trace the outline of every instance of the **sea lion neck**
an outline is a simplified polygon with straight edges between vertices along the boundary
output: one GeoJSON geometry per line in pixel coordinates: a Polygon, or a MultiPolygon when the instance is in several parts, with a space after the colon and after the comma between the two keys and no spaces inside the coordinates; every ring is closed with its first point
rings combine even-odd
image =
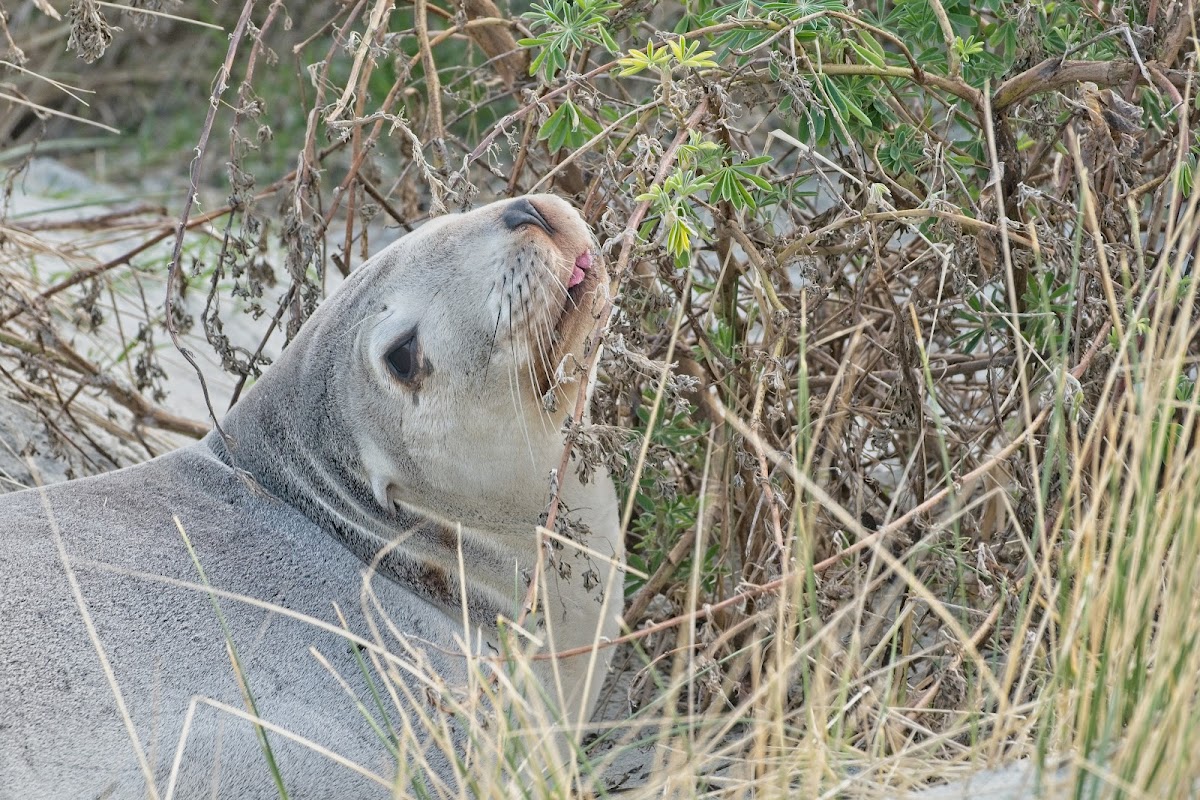
{"type": "MultiPolygon", "coordinates": [[[[472,535],[470,522],[410,504],[381,506],[372,490],[358,440],[353,434],[354,419],[347,417],[340,388],[348,378],[347,331],[355,326],[353,317],[341,314],[337,295],[311,319],[281,357],[226,416],[219,431],[210,432],[204,443],[221,459],[262,492],[302,513],[322,532],[346,547],[367,567],[451,613],[460,614],[464,596],[474,624],[492,627],[500,614],[512,615],[512,575],[534,557],[533,519],[529,520],[527,541],[510,536],[472,535]],[[458,568],[460,547],[467,572],[461,577],[458,568]]],[[[413,493],[436,497],[432,486],[408,486],[413,493]]],[[[410,475],[420,475],[419,464],[411,464],[410,475]]],[[[392,457],[403,460],[412,456],[393,452],[392,457]]]]}
{"type": "Polygon", "coordinates": [[[227,414],[218,430],[209,435],[209,446],[245,476],[259,484],[266,492],[312,516],[324,500],[329,512],[363,524],[374,514],[366,503],[355,466],[351,434],[337,401],[335,386],[341,378],[337,347],[346,337],[337,317],[346,312],[346,292],[337,292],[307,322],[277,360],[227,414]]]}

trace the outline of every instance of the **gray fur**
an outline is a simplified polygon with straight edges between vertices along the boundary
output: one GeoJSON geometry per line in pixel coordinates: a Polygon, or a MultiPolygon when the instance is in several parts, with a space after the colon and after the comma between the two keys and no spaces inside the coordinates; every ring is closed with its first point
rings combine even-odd
{"type": "MultiPolygon", "coordinates": [[[[222,626],[174,518],[178,518],[212,587],[260,717],[391,781],[397,762],[332,674],[309,651],[317,649],[381,725],[400,725],[399,714],[436,713],[436,695],[467,680],[459,640],[494,651],[497,613],[516,619],[537,551],[533,529],[548,497],[548,477],[561,453],[561,412],[548,417],[539,411],[542,388],[528,385],[521,338],[538,320],[494,295],[501,281],[520,282],[554,314],[555,261],[587,246],[588,233],[576,214],[557,198],[535,198],[568,232],[555,240],[563,257],[527,232],[510,232],[497,222],[503,203],[439,219],[398,242],[358,270],[310,319],[280,359],[223,421],[225,433],[128,470],[0,498],[0,798],[149,797],[146,781],[67,576],[72,571],[161,796],[166,795],[177,746],[192,711],[173,796],[257,798],[279,796],[253,725],[196,697],[246,709],[222,626]],[[401,710],[374,706],[369,684],[383,685],[368,658],[366,677],[347,637],[266,608],[265,603],[339,627],[335,603],[353,634],[389,650],[409,695],[401,710]],[[415,325],[423,333],[427,370],[415,392],[389,382],[378,357],[390,340],[415,325]],[[379,606],[363,602],[363,574],[374,559],[379,570],[370,581],[379,606]],[[415,661],[433,670],[432,683],[404,670],[415,661]],[[471,628],[464,637],[459,593],[466,595],[471,628]],[[466,576],[457,570],[460,537],[466,576]],[[517,259],[541,270],[515,271],[517,259]]],[[[555,649],[566,649],[614,632],[620,596],[604,596],[611,569],[575,552],[561,558],[575,565],[573,579],[554,576],[545,607],[555,649]],[[584,589],[586,570],[600,578],[599,589],[584,589]]],[[[291,798],[388,797],[388,789],[275,732],[267,737],[291,798]]],[[[563,498],[592,532],[586,546],[621,560],[615,493],[607,476],[585,486],[568,475],[563,498]]],[[[561,683],[545,668],[546,691],[564,686],[569,712],[591,707],[600,677],[584,697],[580,658],[559,661],[561,683]]],[[[452,782],[447,753],[427,755],[440,779],[452,782]]]]}

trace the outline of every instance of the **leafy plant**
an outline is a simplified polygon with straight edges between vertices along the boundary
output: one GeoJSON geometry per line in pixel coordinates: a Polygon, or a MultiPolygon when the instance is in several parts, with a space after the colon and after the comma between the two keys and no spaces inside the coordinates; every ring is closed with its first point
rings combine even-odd
{"type": "Polygon", "coordinates": [[[617,53],[619,48],[607,28],[608,20],[607,14],[620,8],[622,4],[608,0],[550,0],[549,2],[537,3],[524,16],[535,29],[545,29],[536,36],[519,40],[521,46],[541,49],[530,65],[530,74],[540,74],[545,81],[552,81],[567,64],[572,54],[589,45],[599,45],[611,53],[617,53]]]}
{"type": "MultiPolygon", "coordinates": [[[[693,237],[698,235],[697,227],[698,213],[690,198],[712,187],[714,181],[691,170],[680,169],[672,172],[660,186],[655,186],[635,198],[640,202],[649,201],[652,208],[667,229],[666,243],[669,252],[678,259],[689,254],[693,237]]],[[[648,223],[642,227],[641,235],[646,236],[654,228],[654,223],[648,223]]]]}
{"type": "Polygon", "coordinates": [[[622,68],[619,74],[623,76],[635,75],[647,68],[665,75],[675,68],[693,69],[719,66],[712,58],[716,52],[712,50],[701,50],[701,45],[698,41],[689,42],[680,37],[669,41],[663,46],[656,48],[653,41],[648,42],[643,50],[631,49],[628,55],[619,59],[618,63],[622,68]]]}
{"type": "MultiPolygon", "coordinates": [[[[699,235],[699,212],[694,202],[703,193],[707,194],[707,203],[727,201],[737,210],[757,210],[758,204],[753,192],[772,192],[772,185],[757,174],[757,170],[773,161],[769,155],[739,161],[722,145],[706,139],[693,131],[687,143],[680,147],[679,166],[661,184],[637,196],[637,200],[650,202],[652,211],[665,228],[667,249],[682,264],[694,238],[699,235]]],[[[641,228],[642,236],[648,236],[657,224],[652,220],[641,228]]]]}
{"type": "Polygon", "coordinates": [[[545,141],[551,151],[558,151],[564,147],[573,148],[580,147],[591,138],[600,134],[603,129],[599,122],[582,113],[570,99],[563,102],[547,119],[539,129],[537,137],[538,141],[545,141]]]}

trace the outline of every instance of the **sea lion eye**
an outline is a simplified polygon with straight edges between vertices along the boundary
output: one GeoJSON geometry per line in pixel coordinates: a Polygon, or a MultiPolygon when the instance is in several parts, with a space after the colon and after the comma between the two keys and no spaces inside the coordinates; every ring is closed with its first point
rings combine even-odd
{"type": "Polygon", "coordinates": [[[393,374],[399,380],[408,380],[412,378],[417,367],[416,346],[416,336],[414,332],[405,336],[387,352],[386,359],[393,374]]]}

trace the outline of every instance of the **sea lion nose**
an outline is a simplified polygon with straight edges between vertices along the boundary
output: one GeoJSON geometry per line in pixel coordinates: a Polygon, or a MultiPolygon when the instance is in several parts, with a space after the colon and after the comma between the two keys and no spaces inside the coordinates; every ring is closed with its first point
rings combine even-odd
{"type": "Polygon", "coordinates": [[[504,211],[501,217],[503,224],[510,230],[515,231],[525,225],[534,224],[550,236],[556,232],[539,210],[528,198],[522,197],[512,201],[504,211]]]}

